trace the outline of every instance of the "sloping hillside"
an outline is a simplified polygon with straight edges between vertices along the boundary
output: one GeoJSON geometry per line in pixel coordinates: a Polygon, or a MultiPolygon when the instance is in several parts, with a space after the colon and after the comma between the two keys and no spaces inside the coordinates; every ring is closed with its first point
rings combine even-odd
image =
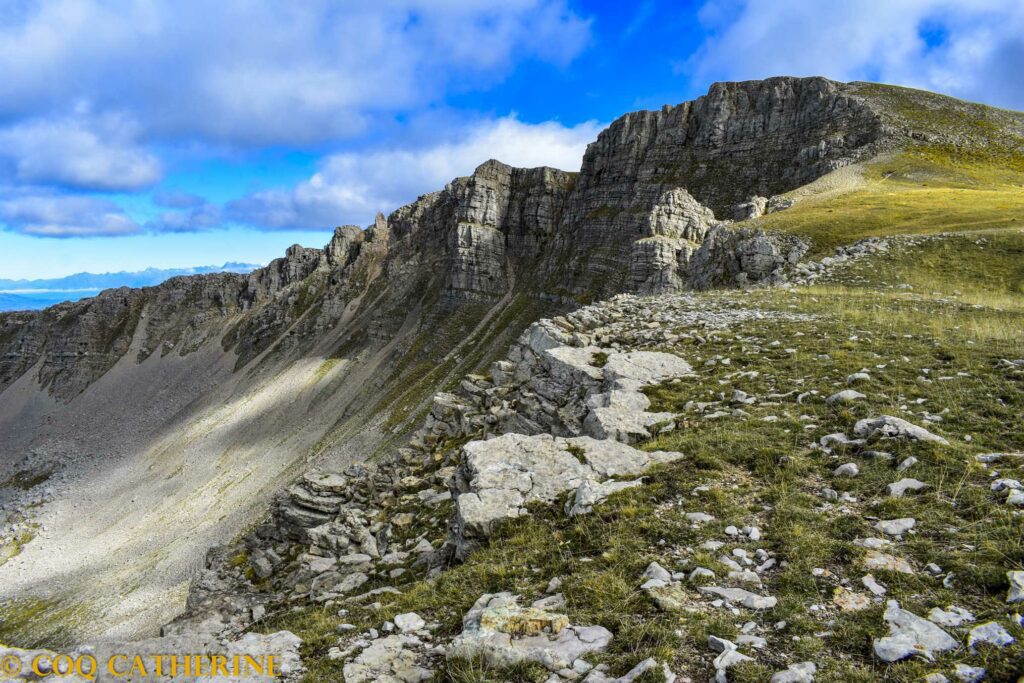
{"type": "Polygon", "coordinates": [[[324,250],[293,246],[285,257],[254,273],[176,278],[154,288],[110,290],[93,299],[0,318],[0,462],[13,473],[3,488],[8,530],[0,573],[0,598],[8,601],[3,637],[46,643],[150,634],[182,610],[189,580],[201,567],[206,549],[229,541],[262,517],[276,493],[310,467],[338,471],[353,463],[390,462],[426,414],[435,391],[459,386],[466,374],[486,371],[530,322],[626,290],[663,293],[803,277],[795,266],[808,247],[820,254],[865,235],[899,233],[914,228],[914,213],[900,214],[898,205],[931,195],[915,180],[921,161],[960,172],[939,189],[951,193],[960,181],[976,206],[941,195],[930,215],[947,215],[941,203],[963,209],[962,219],[937,227],[925,216],[916,223],[931,230],[1005,220],[1018,204],[1016,169],[978,153],[964,162],[960,149],[1018,155],[1022,116],[928,96],[923,104],[885,87],[782,78],[715,86],[706,97],[656,112],[638,112],[619,119],[590,146],[579,175],[550,169],[515,169],[493,161],[367,228],[340,227],[324,250]],[[852,205],[849,231],[822,218],[859,198],[882,207],[860,218],[852,205]],[[853,170],[861,179],[830,187],[828,178],[853,170]],[[967,111],[947,121],[922,112],[967,111]],[[985,119],[985,125],[962,127],[963,116],[985,119]],[[788,232],[795,237],[765,235],[759,228],[788,232]]]}
{"type": "MultiPolygon", "coordinates": [[[[643,450],[678,452],[679,461],[649,469],[641,486],[611,494],[584,516],[567,515],[582,494],[571,485],[549,505],[532,504],[527,515],[502,521],[466,560],[431,578],[422,557],[422,538],[442,552],[463,504],[422,504],[447,481],[446,464],[465,469],[473,434],[442,440],[404,476],[397,505],[384,504],[375,518],[394,523],[405,512],[417,520],[412,529],[394,527],[391,554],[348,599],[325,594],[307,564],[316,544],[281,553],[288,561],[247,589],[293,596],[287,606],[308,605],[297,612],[266,605],[270,617],[256,626],[265,632],[288,629],[303,637],[308,680],[370,680],[415,665],[446,681],[549,681],[552,672],[539,655],[515,665],[484,649],[474,659],[431,651],[468,631],[463,619],[481,596],[510,592],[579,624],[606,628],[612,640],[582,658],[614,678],[654,658],[643,680],[663,680],[662,667],[696,682],[727,670],[729,681],[764,681],[796,664],[812,663],[820,681],[920,681],[924,675],[987,672],[985,680],[1016,680],[1024,652],[1024,629],[1019,616],[1024,549],[1024,444],[1018,422],[1024,406],[1024,360],[1019,358],[1024,327],[1024,231],[980,229],[968,233],[887,239],[824,271],[815,285],[748,292],[618,299],[567,316],[574,333],[598,340],[604,358],[637,349],[673,354],[694,368],[691,373],[647,390],[652,410],[674,415],[670,431],[638,443],[643,450]],[[395,648],[387,656],[366,648],[387,638],[387,624],[411,612],[427,623],[431,640],[395,648]],[[915,618],[932,628],[931,640],[885,640],[915,618]],[[910,422],[910,432],[872,432],[882,415],[910,422]],[[738,645],[738,655],[726,669],[717,638],[738,645]]],[[[230,551],[242,569],[270,544],[254,537],[230,551]]],[[[517,409],[532,418],[528,402],[517,409]]]]}

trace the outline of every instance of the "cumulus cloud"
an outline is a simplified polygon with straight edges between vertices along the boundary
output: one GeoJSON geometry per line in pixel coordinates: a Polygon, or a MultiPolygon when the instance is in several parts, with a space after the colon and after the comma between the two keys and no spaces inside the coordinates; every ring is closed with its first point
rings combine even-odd
{"type": "Polygon", "coordinates": [[[368,224],[377,211],[390,211],[426,192],[439,189],[454,177],[471,173],[476,166],[491,158],[522,167],[550,166],[567,170],[578,170],[587,144],[595,139],[602,126],[593,120],[569,128],[554,121],[531,125],[511,116],[476,124],[459,139],[415,149],[401,149],[335,154],[324,159],[319,172],[293,188],[256,192],[226,205],[230,219],[268,229],[301,229],[329,227],[345,223],[368,224]]]}
{"type": "Polygon", "coordinates": [[[1020,78],[1019,65],[1024,62],[1024,4],[1017,0],[903,0],[899,2],[878,2],[874,0],[846,0],[842,2],[821,2],[817,0],[712,0],[704,5],[699,16],[712,34],[694,55],[679,65],[678,70],[699,81],[751,79],[777,75],[822,75],[841,80],[872,80],[923,88],[1011,108],[1024,109],[1024,79],[1020,78]]]}
{"type": "Polygon", "coordinates": [[[32,236],[58,238],[110,236],[122,236],[136,234],[141,231],[140,226],[123,212],[117,204],[101,198],[50,194],[25,194],[0,199],[0,220],[11,230],[32,236]]]}
{"type": "Polygon", "coordinates": [[[589,39],[589,22],[573,12],[563,0],[506,0],[497,4],[462,0],[383,0],[371,3],[339,3],[328,0],[311,0],[300,3],[186,0],[55,0],[43,3],[25,3],[6,11],[0,26],[0,116],[13,120],[46,112],[69,112],[83,105],[97,112],[123,111],[145,125],[145,136],[175,140],[187,138],[241,145],[316,143],[361,131],[370,117],[433,103],[447,88],[486,85],[504,76],[516,60],[537,59],[563,65],[580,53],[589,39]]]}
{"type": "Polygon", "coordinates": [[[138,146],[134,139],[138,127],[119,116],[109,115],[96,118],[78,116],[51,120],[31,120],[0,130],[0,157],[10,160],[16,180],[28,183],[42,183],[100,190],[133,190],[148,186],[159,180],[162,173],[162,165],[157,157],[138,146]]]}

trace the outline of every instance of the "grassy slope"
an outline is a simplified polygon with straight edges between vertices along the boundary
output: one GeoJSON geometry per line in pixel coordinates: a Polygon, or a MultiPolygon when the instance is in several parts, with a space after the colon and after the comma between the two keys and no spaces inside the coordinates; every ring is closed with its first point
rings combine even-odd
{"type": "Polygon", "coordinates": [[[812,242],[812,254],[827,255],[839,246],[867,237],[898,233],[926,233],[1024,226],[1024,114],[974,104],[923,91],[872,84],[859,84],[856,92],[884,112],[885,121],[891,128],[913,130],[918,140],[900,152],[863,165],[863,186],[843,195],[804,199],[790,210],[771,214],[757,221],[762,227],[799,234],[812,242]]]}
{"type": "Polygon", "coordinates": [[[1001,162],[954,154],[944,148],[921,148],[906,151],[890,160],[868,163],[864,170],[864,186],[837,197],[811,198],[800,201],[792,209],[767,215],[756,222],[764,228],[798,234],[812,242],[812,254],[826,255],[837,247],[863,238],[898,233],[931,233],[1024,226],[1024,157],[1008,157],[1001,162]]]}
{"type": "MultiPolygon", "coordinates": [[[[1024,518],[989,492],[990,472],[973,461],[977,452],[1024,450],[1019,418],[1024,410],[1024,378],[996,365],[1001,357],[1019,357],[1024,327],[1024,233],[1004,231],[934,241],[859,264],[830,283],[796,291],[765,290],[746,297],[745,304],[821,315],[816,324],[760,320],[711,338],[707,345],[671,348],[700,367],[696,379],[652,390],[657,409],[681,410],[687,400],[714,400],[716,393],[740,389],[762,397],[771,392],[819,390],[824,396],[845,386],[845,376],[868,367],[874,379],[860,388],[869,398],[851,408],[832,408],[818,398],[797,406],[793,396],[777,405],[748,407],[750,418],[707,421],[695,417],[646,447],[682,450],[688,459],[653,473],[649,485],[617,496],[586,518],[570,521],[551,509],[511,524],[466,563],[430,580],[404,585],[404,596],[384,596],[381,611],[356,609],[346,620],[368,628],[409,609],[442,623],[441,635],[457,634],[461,616],[481,593],[507,590],[538,598],[551,576],[562,576],[573,623],[600,623],[616,633],[610,651],[598,658],[620,673],[649,655],[670,661],[677,672],[702,680],[711,674],[706,635],[733,636],[747,619],[761,623],[771,644],[754,665],[735,670],[729,680],[756,681],[791,662],[811,659],[818,663],[823,681],[912,681],[961,660],[988,667],[992,680],[1008,680],[1024,654],[1024,630],[1009,623],[1005,571],[1024,567],[1024,518]],[[957,577],[952,590],[922,571],[912,576],[874,571],[901,605],[918,613],[955,603],[971,610],[982,620],[999,619],[1019,641],[1014,646],[969,657],[965,649],[942,657],[935,664],[913,661],[885,667],[872,657],[871,640],[885,634],[881,602],[859,613],[840,613],[830,601],[837,581],[813,576],[811,569],[826,568],[860,590],[862,551],[852,539],[874,535],[869,518],[916,517],[919,531],[893,549],[920,568],[933,561],[957,577]],[[790,563],[766,583],[781,603],[769,613],[732,616],[723,611],[683,614],[660,613],[637,587],[644,567],[654,559],[674,570],[706,565],[722,575],[725,568],[697,547],[705,540],[726,538],[721,531],[728,525],[758,524],[765,532],[762,542],[745,546],[769,548],[790,563]],[[914,443],[885,445],[897,462],[912,454],[921,461],[906,473],[932,485],[926,493],[900,500],[885,498],[884,485],[901,477],[892,464],[808,450],[807,443],[828,432],[849,431],[857,418],[884,413],[902,415],[920,424],[922,417],[904,412],[943,413],[944,422],[931,427],[952,440],[949,448],[914,443]],[[825,508],[818,492],[827,485],[857,497],[847,513],[825,508]],[[860,463],[861,476],[838,481],[830,471],[847,460],[860,463]],[[682,517],[686,511],[710,511],[717,520],[695,530],[682,517]],[[719,354],[734,359],[730,366],[702,367],[702,361],[719,354]],[[736,380],[738,370],[757,370],[759,377],[736,380]],[[781,619],[789,623],[779,634],[771,626],[781,619]],[[767,414],[781,417],[776,423],[759,420],[767,414]],[[819,613],[808,611],[812,603],[826,606],[819,613]],[[711,488],[694,496],[700,484],[711,488]]],[[[334,611],[316,608],[292,614],[272,627],[289,627],[307,639],[314,680],[330,680],[341,666],[317,657],[336,641],[334,611]]],[[[546,675],[535,669],[494,672],[466,662],[439,674],[441,681],[542,681],[546,675]]],[[[1001,476],[1023,478],[1024,467],[1000,466],[1001,476]]],[[[704,296],[732,301],[736,294],[711,293],[704,296]]]]}

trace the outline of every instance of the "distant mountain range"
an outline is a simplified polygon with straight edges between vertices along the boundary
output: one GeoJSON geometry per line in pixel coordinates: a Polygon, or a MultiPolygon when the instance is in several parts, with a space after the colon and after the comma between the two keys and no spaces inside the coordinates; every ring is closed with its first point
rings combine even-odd
{"type": "Polygon", "coordinates": [[[58,278],[42,279],[0,279],[0,311],[25,310],[38,310],[63,301],[73,301],[92,296],[105,289],[125,286],[130,287],[154,286],[175,276],[228,272],[246,273],[262,266],[258,264],[228,262],[220,266],[203,266],[165,269],[151,268],[136,272],[94,273],[82,272],[58,278]]]}

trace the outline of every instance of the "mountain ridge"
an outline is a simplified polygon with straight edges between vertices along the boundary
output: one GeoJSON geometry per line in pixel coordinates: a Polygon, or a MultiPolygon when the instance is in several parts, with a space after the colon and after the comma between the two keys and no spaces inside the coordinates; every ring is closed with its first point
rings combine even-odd
{"type": "Polygon", "coordinates": [[[221,272],[245,272],[262,267],[262,265],[229,261],[220,266],[211,265],[176,268],[163,268],[149,267],[136,271],[121,271],[101,273],[94,273],[85,271],[55,278],[15,279],[0,279],[0,290],[25,289],[102,289],[126,286],[131,287],[152,286],[172,277],[186,275],[197,275],[221,272]]]}
{"type": "MultiPolygon", "coordinates": [[[[28,542],[0,571],[16,595],[52,595],[57,584],[68,586],[61,599],[78,599],[107,609],[104,620],[77,625],[76,638],[151,633],[178,613],[190,577],[207,548],[224,543],[262,514],[282,484],[313,464],[339,470],[399,450],[429,409],[435,392],[489,367],[530,323],[623,292],[650,294],[783,282],[808,250],[806,239],[758,229],[751,219],[790,211],[787,193],[839,169],[914,145],[977,144],[995,134],[990,126],[955,128],[914,119],[869,92],[875,86],[783,77],[764,81],[718,84],[695,102],[622,116],[589,146],[579,175],[549,168],[517,169],[494,160],[376,221],[367,229],[342,225],[322,250],[294,245],[280,258],[250,273],[183,276],[143,289],[113,288],[90,300],[0,317],[0,462],[20,473],[68,468],[68,485],[91,491],[85,504],[112,526],[85,530],[73,511],[57,500],[40,513],[61,540],[94,533],[98,549],[138,559],[127,570],[98,553],[88,558],[98,577],[57,561],[45,544],[28,542]],[[139,585],[161,586],[159,597],[137,593],[116,606],[103,596],[125,584],[124,571],[139,585]],[[160,491],[160,509],[152,510],[125,492],[125,480],[160,491]],[[195,535],[187,544],[172,533],[183,526],[195,535]],[[121,531],[113,519],[131,520],[121,531]]],[[[899,104],[918,97],[882,89],[899,104]]]]}

